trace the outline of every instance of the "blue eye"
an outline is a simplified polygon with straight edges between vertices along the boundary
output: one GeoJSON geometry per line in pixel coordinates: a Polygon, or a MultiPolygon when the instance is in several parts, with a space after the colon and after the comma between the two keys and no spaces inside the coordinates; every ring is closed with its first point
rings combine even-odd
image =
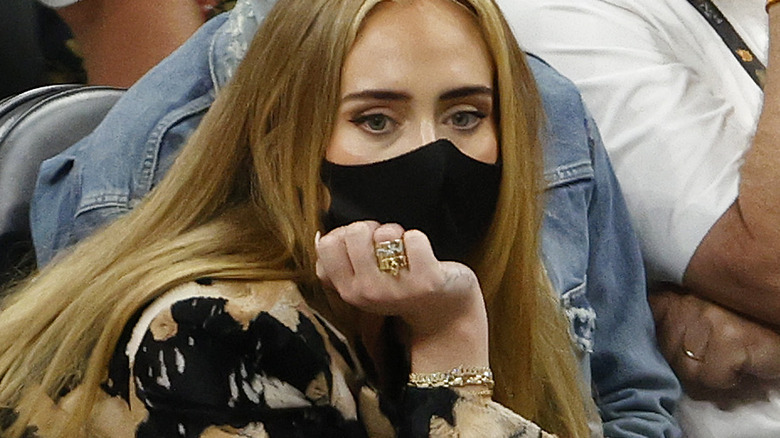
{"type": "Polygon", "coordinates": [[[450,116],[450,122],[456,129],[463,130],[467,130],[472,129],[478,125],[486,116],[484,113],[477,111],[460,111],[450,116]]]}
{"type": "Polygon", "coordinates": [[[394,122],[391,118],[383,114],[369,114],[367,115],[357,117],[351,120],[351,122],[374,134],[380,134],[388,132],[391,129],[394,122]]]}

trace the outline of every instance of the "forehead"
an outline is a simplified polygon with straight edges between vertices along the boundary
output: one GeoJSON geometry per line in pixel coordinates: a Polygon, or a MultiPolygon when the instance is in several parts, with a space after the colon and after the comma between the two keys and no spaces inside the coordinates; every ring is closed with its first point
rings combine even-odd
{"type": "MultiPolygon", "coordinates": [[[[462,81],[481,82],[492,79],[492,61],[481,31],[474,18],[465,8],[451,0],[411,0],[407,1],[385,1],[376,6],[364,22],[344,66],[344,72],[354,82],[356,75],[369,82],[381,81],[400,81],[425,74],[445,75],[462,81]]],[[[370,87],[370,83],[351,83],[357,87],[370,87]]]]}

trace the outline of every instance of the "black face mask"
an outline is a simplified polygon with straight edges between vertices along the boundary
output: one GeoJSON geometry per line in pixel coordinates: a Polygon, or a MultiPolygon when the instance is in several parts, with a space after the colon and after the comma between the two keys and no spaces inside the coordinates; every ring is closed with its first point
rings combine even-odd
{"type": "Polygon", "coordinates": [[[422,230],[429,238],[436,256],[441,260],[463,260],[488,228],[494,214],[501,175],[501,164],[487,164],[467,156],[448,140],[439,140],[411,152],[385,161],[363,165],[344,166],[324,161],[321,169],[323,182],[330,191],[331,203],[329,210],[323,214],[323,225],[327,231],[356,221],[372,219],[382,223],[398,223],[406,229],[422,230]]]}

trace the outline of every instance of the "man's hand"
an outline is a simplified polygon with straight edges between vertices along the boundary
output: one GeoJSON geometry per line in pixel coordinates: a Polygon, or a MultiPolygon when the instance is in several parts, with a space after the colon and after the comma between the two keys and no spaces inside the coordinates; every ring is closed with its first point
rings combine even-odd
{"type": "Polygon", "coordinates": [[[723,307],[690,294],[685,294],[683,289],[676,286],[665,285],[662,289],[649,295],[649,299],[656,324],[658,340],[662,352],[682,382],[688,392],[731,389],[744,380],[767,380],[780,378],[780,334],[768,327],[750,320],[723,307]]]}

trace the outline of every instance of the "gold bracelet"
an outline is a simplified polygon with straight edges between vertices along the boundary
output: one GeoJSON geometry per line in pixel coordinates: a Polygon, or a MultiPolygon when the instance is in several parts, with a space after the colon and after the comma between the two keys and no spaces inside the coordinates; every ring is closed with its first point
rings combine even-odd
{"type": "Polygon", "coordinates": [[[431,388],[446,387],[444,388],[471,386],[485,386],[487,390],[479,393],[482,395],[492,395],[492,391],[495,385],[492,372],[489,367],[465,367],[461,366],[446,372],[422,373],[411,373],[409,376],[408,386],[419,388],[431,388]]]}
{"type": "Polygon", "coordinates": [[[767,0],[766,4],[765,5],[765,10],[768,14],[769,12],[770,7],[780,2],[780,0],[767,0]]]}

